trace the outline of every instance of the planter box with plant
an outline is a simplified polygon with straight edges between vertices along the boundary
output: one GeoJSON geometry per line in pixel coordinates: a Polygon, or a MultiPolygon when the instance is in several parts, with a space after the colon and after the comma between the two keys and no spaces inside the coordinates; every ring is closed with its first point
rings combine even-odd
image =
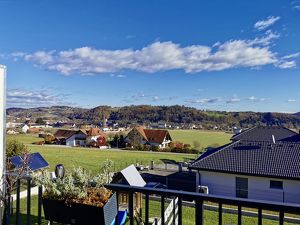
{"type": "Polygon", "coordinates": [[[118,210],[117,205],[117,199],[116,195],[102,185],[109,183],[109,167],[112,163],[107,160],[102,167],[104,172],[94,177],[93,177],[87,172],[81,168],[74,168],[71,173],[62,178],[56,178],[54,181],[47,170],[41,175],[35,177],[36,183],[43,186],[45,191],[44,192],[42,201],[44,210],[45,218],[47,220],[65,224],[96,225],[111,225],[114,220],[118,210]]]}

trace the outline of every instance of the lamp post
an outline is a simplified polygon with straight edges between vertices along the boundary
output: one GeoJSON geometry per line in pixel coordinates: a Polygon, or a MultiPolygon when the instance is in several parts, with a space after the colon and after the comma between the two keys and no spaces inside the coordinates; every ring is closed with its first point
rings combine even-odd
{"type": "MultiPolygon", "coordinates": [[[[6,142],[5,138],[6,132],[6,109],[5,105],[6,97],[6,82],[5,84],[6,76],[6,67],[1,65],[0,66],[0,179],[4,179],[3,175],[5,171],[6,167],[5,165],[6,157],[5,149],[6,147],[6,142]]],[[[0,210],[0,225],[2,225],[2,208],[3,204],[1,201],[0,210]]],[[[4,182],[0,182],[1,184],[0,189],[2,194],[4,194],[5,189],[4,184],[4,182]]]]}

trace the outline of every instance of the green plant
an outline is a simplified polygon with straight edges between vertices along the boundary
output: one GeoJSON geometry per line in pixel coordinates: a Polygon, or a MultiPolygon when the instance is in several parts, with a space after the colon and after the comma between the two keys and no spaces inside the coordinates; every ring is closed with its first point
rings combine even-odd
{"type": "Polygon", "coordinates": [[[53,135],[49,135],[47,134],[44,138],[45,145],[46,144],[55,144],[53,143],[57,140],[56,139],[53,135]]]}
{"type": "Polygon", "coordinates": [[[21,156],[29,153],[27,146],[15,139],[14,139],[7,141],[6,150],[6,157],[9,158],[13,156],[17,156],[19,155],[21,156]]]}
{"type": "Polygon", "coordinates": [[[107,202],[112,193],[110,190],[106,189],[103,185],[110,181],[110,169],[113,164],[113,162],[109,160],[106,160],[101,167],[103,172],[94,177],[88,172],[81,167],[75,168],[68,174],[64,178],[60,179],[58,178],[54,180],[51,177],[49,172],[44,170],[42,174],[34,175],[34,180],[36,184],[44,187],[45,191],[43,197],[47,199],[58,200],[62,200],[68,203],[79,203],[101,207],[107,202]]]}

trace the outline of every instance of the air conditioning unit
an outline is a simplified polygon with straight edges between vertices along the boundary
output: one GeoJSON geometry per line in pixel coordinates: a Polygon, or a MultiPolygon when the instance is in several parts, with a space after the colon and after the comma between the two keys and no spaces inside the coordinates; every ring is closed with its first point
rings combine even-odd
{"type": "Polygon", "coordinates": [[[206,186],[199,186],[199,193],[208,194],[209,194],[209,188],[206,186]]]}

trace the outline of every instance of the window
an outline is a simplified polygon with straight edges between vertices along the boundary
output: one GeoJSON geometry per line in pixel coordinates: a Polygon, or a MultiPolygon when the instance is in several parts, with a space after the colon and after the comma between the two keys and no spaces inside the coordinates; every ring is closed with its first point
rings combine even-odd
{"type": "Polygon", "coordinates": [[[270,183],[270,188],[273,189],[283,189],[283,183],[284,182],[280,181],[271,180],[270,183]]]}
{"type": "Polygon", "coordinates": [[[243,198],[248,198],[248,178],[236,177],[236,197],[243,198]]]}

